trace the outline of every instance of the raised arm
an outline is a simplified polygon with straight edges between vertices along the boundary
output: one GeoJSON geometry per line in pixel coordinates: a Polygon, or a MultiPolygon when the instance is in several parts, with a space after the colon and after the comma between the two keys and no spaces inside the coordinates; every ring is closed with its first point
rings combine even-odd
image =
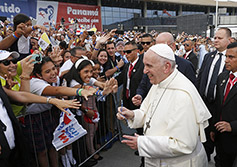
{"type": "Polygon", "coordinates": [[[92,96],[97,90],[91,87],[92,88],[87,89],[77,88],[73,88],[58,86],[48,86],[43,90],[42,95],[47,96],[75,96],[77,95],[82,96],[87,100],[88,100],[87,96],[92,96]]]}
{"type": "Polygon", "coordinates": [[[59,108],[61,110],[65,112],[64,108],[73,108],[78,109],[80,105],[79,102],[74,101],[76,100],[61,100],[54,98],[48,98],[43,96],[39,96],[28,92],[18,91],[14,91],[7,89],[3,87],[4,90],[8,96],[11,100],[16,101],[22,103],[47,103],[52,104],[59,108]]]}

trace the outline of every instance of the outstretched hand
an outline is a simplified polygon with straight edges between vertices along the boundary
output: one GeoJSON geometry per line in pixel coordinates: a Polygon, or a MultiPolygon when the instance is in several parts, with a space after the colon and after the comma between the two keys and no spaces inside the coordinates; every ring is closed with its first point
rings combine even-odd
{"type": "Polygon", "coordinates": [[[81,91],[81,95],[86,99],[84,100],[88,100],[88,96],[91,96],[95,94],[98,89],[99,88],[96,89],[92,87],[87,87],[81,91]]]}
{"type": "Polygon", "coordinates": [[[55,98],[51,99],[50,98],[50,103],[54,105],[62,111],[68,114],[68,112],[64,109],[67,108],[79,109],[80,105],[81,106],[80,102],[75,99],[71,100],[62,100],[55,98]]]}

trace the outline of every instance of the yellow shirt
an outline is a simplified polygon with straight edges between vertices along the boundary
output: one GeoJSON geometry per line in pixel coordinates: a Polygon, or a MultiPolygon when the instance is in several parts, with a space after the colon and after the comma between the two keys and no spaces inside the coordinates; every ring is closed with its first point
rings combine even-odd
{"type": "MultiPolygon", "coordinates": [[[[20,61],[18,61],[17,64],[17,75],[13,77],[13,80],[18,82],[18,84],[15,84],[12,88],[12,90],[17,91],[19,91],[20,90],[21,82],[20,76],[22,72],[22,69],[20,61]]],[[[24,105],[21,105],[11,104],[13,111],[15,115],[16,116],[17,116],[21,115],[21,111],[24,107],[24,105]]],[[[0,76],[0,78],[2,86],[5,86],[6,85],[6,81],[4,77],[2,76],[0,76]]]]}

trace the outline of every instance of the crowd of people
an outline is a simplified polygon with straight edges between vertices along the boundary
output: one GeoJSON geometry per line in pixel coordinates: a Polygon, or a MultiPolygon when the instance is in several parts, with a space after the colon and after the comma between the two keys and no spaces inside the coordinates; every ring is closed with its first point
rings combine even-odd
{"type": "Polygon", "coordinates": [[[123,141],[141,156],[141,166],[178,166],[189,166],[206,167],[216,146],[215,166],[228,167],[234,167],[237,163],[237,148],[235,148],[237,139],[237,115],[235,111],[237,58],[237,43],[235,38],[231,36],[231,31],[227,28],[221,28],[216,31],[214,38],[208,38],[197,35],[190,35],[184,32],[176,35],[169,32],[148,32],[106,30],[102,32],[85,30],[79,33],[75,30],[62,26],[55,28],[38,25],[32,25],[31,19],[23,14],[17,14],[13,20],[13,26],[7,20],[1,29],[0,46],[0,75],[1,83],[0,96],[1,100],[0,125],[0,163],[7,167],[28,166],[38,165],[42,167],[50,166],[55,167],[59,166],[58,156],[63,167],[69,167],[82,162],[89,157],[83,166],[92,166],[104,158],[95,150],[102,145],[98,130],[99,125],[104,125],[105,133],[118,128],[113,125],[108,125],[108,122],[116,122],[116,113],[119,120],[127,119],[128,125],[132,128],[136,128],[137,132],[134,136],[125,135],[123,141]],[[85,136],[79,139],[79,143],[75,145],[69,144],[57,152],[52,143],[54,130],[59,123],[60,110],[66,113],[65,108],[70,108],[76,116],[77,120],[87,132],[85,136]],[[51,43],[43,50],[39,40],[45,32],[51,43]],[[28,152],[30,157],[36,157],[31,161],[21,153],[28,152]],[[118,111],[114,109],[120,105],[118,111]]]}

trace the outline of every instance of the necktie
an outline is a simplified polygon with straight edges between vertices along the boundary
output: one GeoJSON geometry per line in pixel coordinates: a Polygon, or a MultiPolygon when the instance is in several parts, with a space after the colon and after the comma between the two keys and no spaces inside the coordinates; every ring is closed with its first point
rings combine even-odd
{"type": "Polygon", "coordinates": [[[185,53],[183,57],[184,57],[185,60],[187,58],[187,54],[185,53]]]}
{"type": "Polygon", "coordinates": [[[232,80],[236,77],[232,74],[230,74],[229,79],[229,81],[227,85],[224,97],[223,102],[224,103],[228,95],[230,90],[232,80]]]}
{"type": "Polygon", "coordinates": [[[216,63],[212,74],[208,89],[207,94],[207,98],[209,101],[213,101],[214,99],[214,91],[218,76],[218,75],[220,68],[222,57],[223,54],[222,53],[218,53],[219,57],[219,58],[216,63]]]}
{"type": "Polygon", "coordinates": [[[131,74],[133,67],[133,66],[134,65],[130,64],[128,76],[130,77],[128,78],[131,78],[131,74]]]}
{"type": "MultiPolygon", "coordinates": [[[[131,78],[132,68],[133,70],[133,65],[130,63],[128,74],[129,80],[131,78]]],[[[129,94],[129,89],[126,89],[126,96],[128,99],[130,95],[129,94]]]]}

